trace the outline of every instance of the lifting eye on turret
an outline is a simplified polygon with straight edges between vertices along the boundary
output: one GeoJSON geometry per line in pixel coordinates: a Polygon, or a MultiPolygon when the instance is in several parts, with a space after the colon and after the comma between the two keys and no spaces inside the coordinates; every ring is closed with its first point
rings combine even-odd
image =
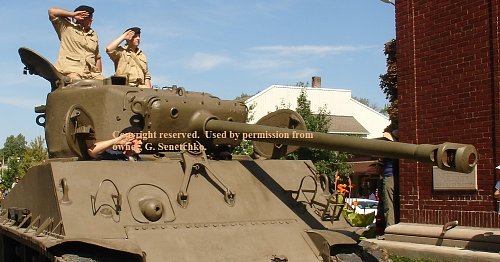
{"type": "Polygon", "coordinates": [[[35,113],[36,113],[40,114],[36,117],[36,121],[37,125],[44,127],[45,127],[45,117],[46,105],[42,105],[35,107],[35,113]],[[42,120],[43,118],[43,122],[42,120]]]}
{"type": "Polygon", "coordinates": [[[44,127],[45,127],[45,122],[46,122],[45,118],[45,114],[41,114],[37,116],[35,122],[36,120],[37,125],[44,127]]]}

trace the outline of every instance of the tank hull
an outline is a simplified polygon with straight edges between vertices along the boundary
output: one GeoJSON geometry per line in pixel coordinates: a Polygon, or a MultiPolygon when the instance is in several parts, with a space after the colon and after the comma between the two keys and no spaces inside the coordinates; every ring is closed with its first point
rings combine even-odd
{"type": "Polygon", "coordinates": [[[304,131],[305,122],[299,114],[290,110],[280,110],[265,117],[256,125],[246,124],[248,110],[242,101],[222,100],[207,93],[189,92],[183,88],[175,86],[158,89],[144,89],[127,86],[123,77],[111,77],[104,80],[73,80],[59,74],[45,58],[26,48],[19,48],[19,54],[27,70],[48,80],[52,86],[45,105],[36,108],[37,124],[44,127],[50,160],[30,169],[2,203],[0,226],[0,261],[283,261],[332,261],[337,251],[348,245],[357,249],[360,233],[342,220],[343,199],[325,175],[319,174],[309,160],[253,160],[248,157],[237,160],[231,154],[243,139],[273,144],[269,146],[254,146],[262,158],[279,158],[301,146],[394,158],[404,158],[431,163],[442,169],[468,173],[477,164],[477,152],[473,146],[449,143],[438,145],[414,145],[396,142],[378,141],[304,131]],[[135,138],[143,141],[142,156],[146,161],[92,161],[89,152],[99,142],[105,141],[134,129],[135,138]],[[163,149],[162,144],[169,146],[200,145],[201,149],[163,149]]]}
{"type": "Polygon", "coordinates": [[[115,252],[119,255],[141,260],[147,257],[147,261],[269,261],[275,256],[283,256],[292,261],[319,261],[319,252],[305,231],[313,229],[324,230],[328,224],[298,205],[291,192],[296,191],[303,177],[312,175],[309,161],[258,160],[209,161],[212,170],[236,195],[235,205],[231,206],[224,201],[224,197],[207,174],[192,175],[189,184],[189,204],[185,209],[175,201],[185,173],[179,159],[166,159],[155,161],[53,161],[30,169],[28,173],[5,200],[2,207],[4,211],[13,207],[30,209],[31,223],[39,217],[32,227],[11,222],[0,226],[2,232],[11,232],[11,238],[25,239],[38,253],[43,252],[47,258],[53,257],[59,259],[68,254],[76,254],[85,257],[115,252]],[[141,212],[139,202],[146,197],[155,197],[161,201],[163,209],[161,218],[151,223],[141,212]],[[33,234],[46,220],[52,221],[37,237],[33,234]],[[122,196],[118,209],[114,196],[122,196]]]}

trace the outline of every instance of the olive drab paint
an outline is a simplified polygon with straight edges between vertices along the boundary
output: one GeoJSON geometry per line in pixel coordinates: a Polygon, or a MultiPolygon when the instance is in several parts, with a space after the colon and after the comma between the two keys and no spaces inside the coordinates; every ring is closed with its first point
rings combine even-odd
{"type": "Polygon", "coordinates": [[[0,228],[2,249],[0,261],[19,261],[19,253],[7,250],[25,250],[24,255],[28,259],[43,258],[49,260],[69,261],[81,259],[113,259],[117,261],[186,261],[320,261],[328,261],[336,245],[357,245],[361,229],[353,227],[348,235],[334,230],[348,226],[339,214],[343,206],[338,204],[338,195],[326,188],[328,177],[318,173],[310,160],[278,160],[301,146],[321,148],[360,154],[412,159],[436,165],[442,169],[468,172],[477,163],[477,152],[472,145],[445,143],[438,145],[417,145],[305,131],[305,121],[293,110],[280,110],[263,117],[256,125],[245,124],[248,112],[243,102],[220,99],[205,92],[192,92],[176,86],[158,89],[144,89],[128,86],[125,79],[113,77],[102,80],[72,80],[63,76],[45,59],[27,48],[20,48],[19,53],[27,71],[47,79],[51,86],[45,105],[36,108],[37,123],[44,128],[50,159],[30,169],[2,203],[0,228]],[[110,139],[131,127],[137,127],[136,136],[143,140],[142,161],[98,161],[88,159],[87,148],[97,141],[110,139]],[[253,140],[257,159],[232,155],[233,150],[244,139],[253,140]]]}

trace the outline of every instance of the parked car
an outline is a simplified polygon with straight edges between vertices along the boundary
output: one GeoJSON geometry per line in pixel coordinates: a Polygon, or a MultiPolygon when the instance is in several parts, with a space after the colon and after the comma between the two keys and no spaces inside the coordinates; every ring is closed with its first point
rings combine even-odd
{"type": "Polygon", "coordinates": [[[377,215],[377,211],[378,201],[374,200],[367,199],[361,198],[347,198],[346,200],[346,204],[347,204],[356,212],[354,213],[363,214],[368,214],[374,212],[376,216],[377,215]]]}

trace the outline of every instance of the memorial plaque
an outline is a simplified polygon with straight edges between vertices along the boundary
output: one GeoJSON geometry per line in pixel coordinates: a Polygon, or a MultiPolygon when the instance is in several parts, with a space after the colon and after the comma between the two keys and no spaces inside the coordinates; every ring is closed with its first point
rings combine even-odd
{"type": "Polygon", "coordinates": [[[464,190],[477,190],[477,171],[476,166],[472,172],[466,174],[457,172],[449,171],[442,170],[434,166],[433,169],[433,190],[443,191],[464,190]]]}

